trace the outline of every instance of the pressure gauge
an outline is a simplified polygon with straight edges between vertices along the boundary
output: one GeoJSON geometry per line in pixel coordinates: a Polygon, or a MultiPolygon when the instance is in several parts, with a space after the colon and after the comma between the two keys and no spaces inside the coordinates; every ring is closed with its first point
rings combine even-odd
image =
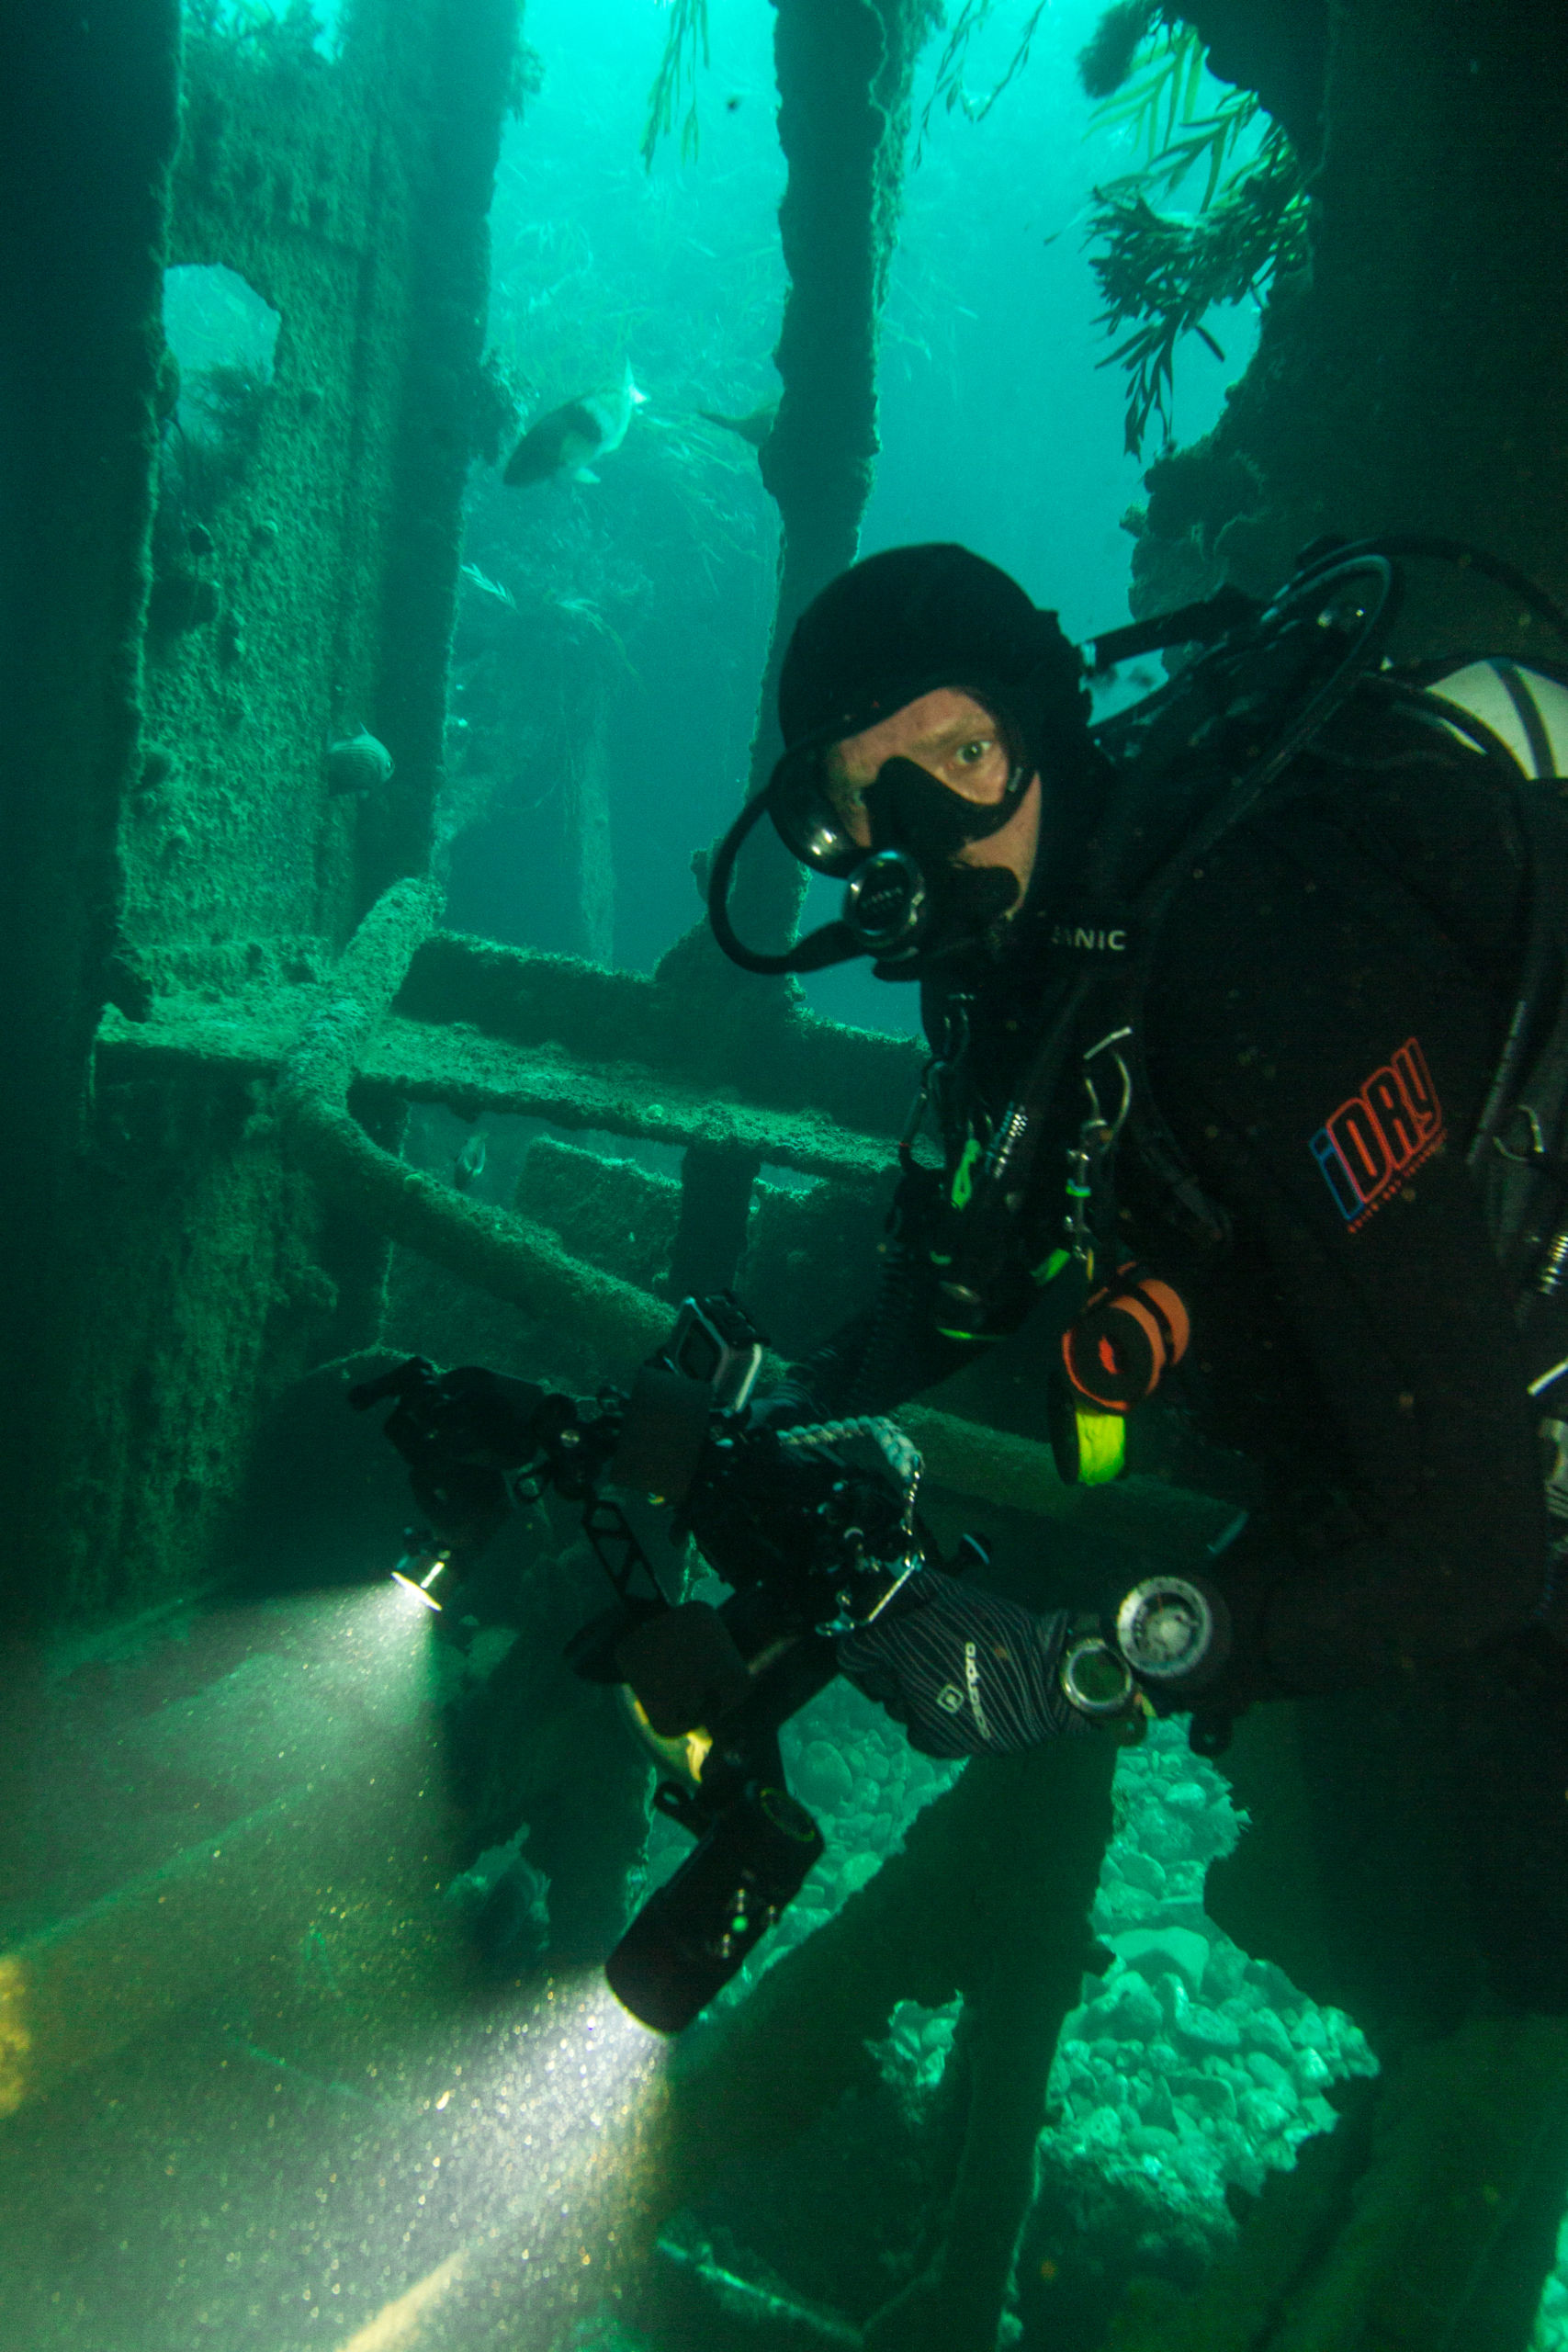
{"type": "Polygon", "coordinates": [[[1215,1664],[1222,1639],[1213,1599],[1198,1584],[1180,1577],[1164,1576],[1143,1579],[1122,1599],[1116,1616],[1116,1644],[1132,1672],[1142,1681],[1168,1686],[1192,1679],[1203,1666],[1215,1664]]]}

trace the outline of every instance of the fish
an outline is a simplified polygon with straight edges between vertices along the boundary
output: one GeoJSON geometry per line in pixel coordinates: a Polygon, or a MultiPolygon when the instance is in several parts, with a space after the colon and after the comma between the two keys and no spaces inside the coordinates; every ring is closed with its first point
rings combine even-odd
{"type": "Polygon", "coordinates": [[[648,398],[636,385],[628,359],[619,386],[584,393],[545,413],[529,427],[509,458],[502,479],[509,486],[525,486],[562,474],[579,482],[596,483],[600,478],[591,469],[590,461],[611,454],[622,445],[634,413],[648,398]]]}
{"type": "Polygon", "coordinates": [[[707,422],[733,433],[760,451],[770,436],[779,411],[779,401],[775,399],[743,415],[732,415],[702,410],[697,413],[707,422]]]}
{"type": "Polygon", "coordinates": [[[363,796],[386,784],[395,771],[393,759],[388,748],[361,725],[355,732],[329,745],[326,756],[328,792],[333,797],[363,796]]]}
{"type": "Polygon", "coordinates": [[[486,1138],[482,1131],[477,1131],[465,1141],[454,1162],[452,1181],[456,1191],[466,1193],[483,1171],[487,1156],[486,1138]]]}

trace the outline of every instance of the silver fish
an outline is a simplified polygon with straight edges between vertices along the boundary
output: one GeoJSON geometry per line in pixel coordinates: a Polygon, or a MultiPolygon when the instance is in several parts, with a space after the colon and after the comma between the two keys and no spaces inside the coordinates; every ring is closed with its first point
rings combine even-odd
{"type": "Polygon", "coordinates": [[[628,359],[619,386],[585,393],[547,413],[529,427],[508,461],[502,480],[510,486],[525,486],[562,473],[580,482],[598,482],[590,462],[612,453],[622,445],[636,408],[648,399],[636,386],[628,359]]]}
{"type": "Polygon", "coordinates": [[[475,1131],[465,1142],[455,1159],[452,1179],[454,1188],[460,1193],[467,1193],[484,1170],[487,1157],[486,1137],[482,1131],[475,1131]]]}
{"type": "Polygon", "coordinates": [[[329,794],[333,796],[363,795],[386,783],[394,772],[394,760],[385,745],[362,726],[354,733],[330,744],[326,759],[329,794]]]}

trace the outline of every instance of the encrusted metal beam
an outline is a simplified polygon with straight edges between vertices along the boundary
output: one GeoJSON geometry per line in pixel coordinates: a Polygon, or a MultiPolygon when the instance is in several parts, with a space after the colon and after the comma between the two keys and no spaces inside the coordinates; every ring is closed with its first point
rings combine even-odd
{"type": "MultiPolygon", "coordinates": [[[[606,970],[575,958],[508,948],[434,929],[434,919],[405,937],[410,964],[378,992],[378,1013],[356,1033],[355,1082],[413,1101],[444,1101],[464,1114],[511,1113],[667,1142],[737,1148],[805,1171],[861,1181],[886,1170],[919,1075],[916,1045],[815,1018],[785,997],[765,1009],[742,990],[729,1007],[681,982],[606,970]]],[[[208,1069],[216,1076],[264,1078],[280,1066],[338,987],[337,978],[246,989],[227,967],[210,981],[180,967],[167,972],[141,1019],[109,1007],[97,1034],[99,1076],[151,1071],[160,1060],[208,1069]]]]}
{"type": "MultiPolygon", "coordinates": [[[[626,1062],[610,1069],[580,1062],[557,1047],[520,1046],[469,1031],[452,1032],[391,1016],[382,1023],[363,1051],[355,1092],[371,1090],[411,1102],[440,1102],[469,1118],[485,1113],[536,1117],[565,1129],[603,1131],[673,1145],[730,1148],[812,1175],[863,1182],[886,1171],[891,1155],[888,1136],[852,1133],[826,1117],[716,1098],[672,1080],[667,1069],[626,1062]]],[[[205,1069],[217,1079],[265,1080],[276,1072],[299,1027],[272,1010],[248,1015],[205,1004],[161,1001],[146,1021],[131,1023],[111,1008],[97,1036],[100,1080],[149,1075],[163,1067],[205,1069]]]]}
{"type": "Polygon", "coordinates": [[[794,990],[755,988],[720,961],[706,934],[696,934],[665,959],[658,978],[603,970],[575,958],[533,953],[437,931],[422,945],[390,1011],[411,1022],[460,1025],[497,1039],[558,1049],[608,1071],[625,1064],[644,1065],[722,1100],[820,1116],[857,1133],[896,1136],[901,1128],[920,1068],[920,1051],[914,1041],[849,1027],[810,1015],[794,990]]]}

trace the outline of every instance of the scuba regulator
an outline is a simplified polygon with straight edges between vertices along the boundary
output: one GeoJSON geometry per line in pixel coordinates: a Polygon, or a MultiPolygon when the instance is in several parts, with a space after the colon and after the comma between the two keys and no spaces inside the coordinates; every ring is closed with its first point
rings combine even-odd
{"type": "Polygon", "coordinates": [[[964,799],[910,760],[896,756],[884,763],[862,799],[870,841],[854,838],[827,771],[829,745],[812,741],[784,755],[765,792],[750,801],[716,852],[710,878],[709,916],[718,944],[742,968],[767,974],[800,973],[868,955],[880,978],[919,978],[933,954],[979,940],[1013,908],[1018,895],[1016,878],[1004,868],[965,866],[955,862],[964,847],[998,831],[1012,818],[1032,777],[1010,746],[1009,779],[998,802],[985,804],[964,799]],[[841,916],[775,956],[747,946],[735,933],[727,906],[736,858],[749,833],[765,814],[800,863],[846,884],[841,916]]]}

